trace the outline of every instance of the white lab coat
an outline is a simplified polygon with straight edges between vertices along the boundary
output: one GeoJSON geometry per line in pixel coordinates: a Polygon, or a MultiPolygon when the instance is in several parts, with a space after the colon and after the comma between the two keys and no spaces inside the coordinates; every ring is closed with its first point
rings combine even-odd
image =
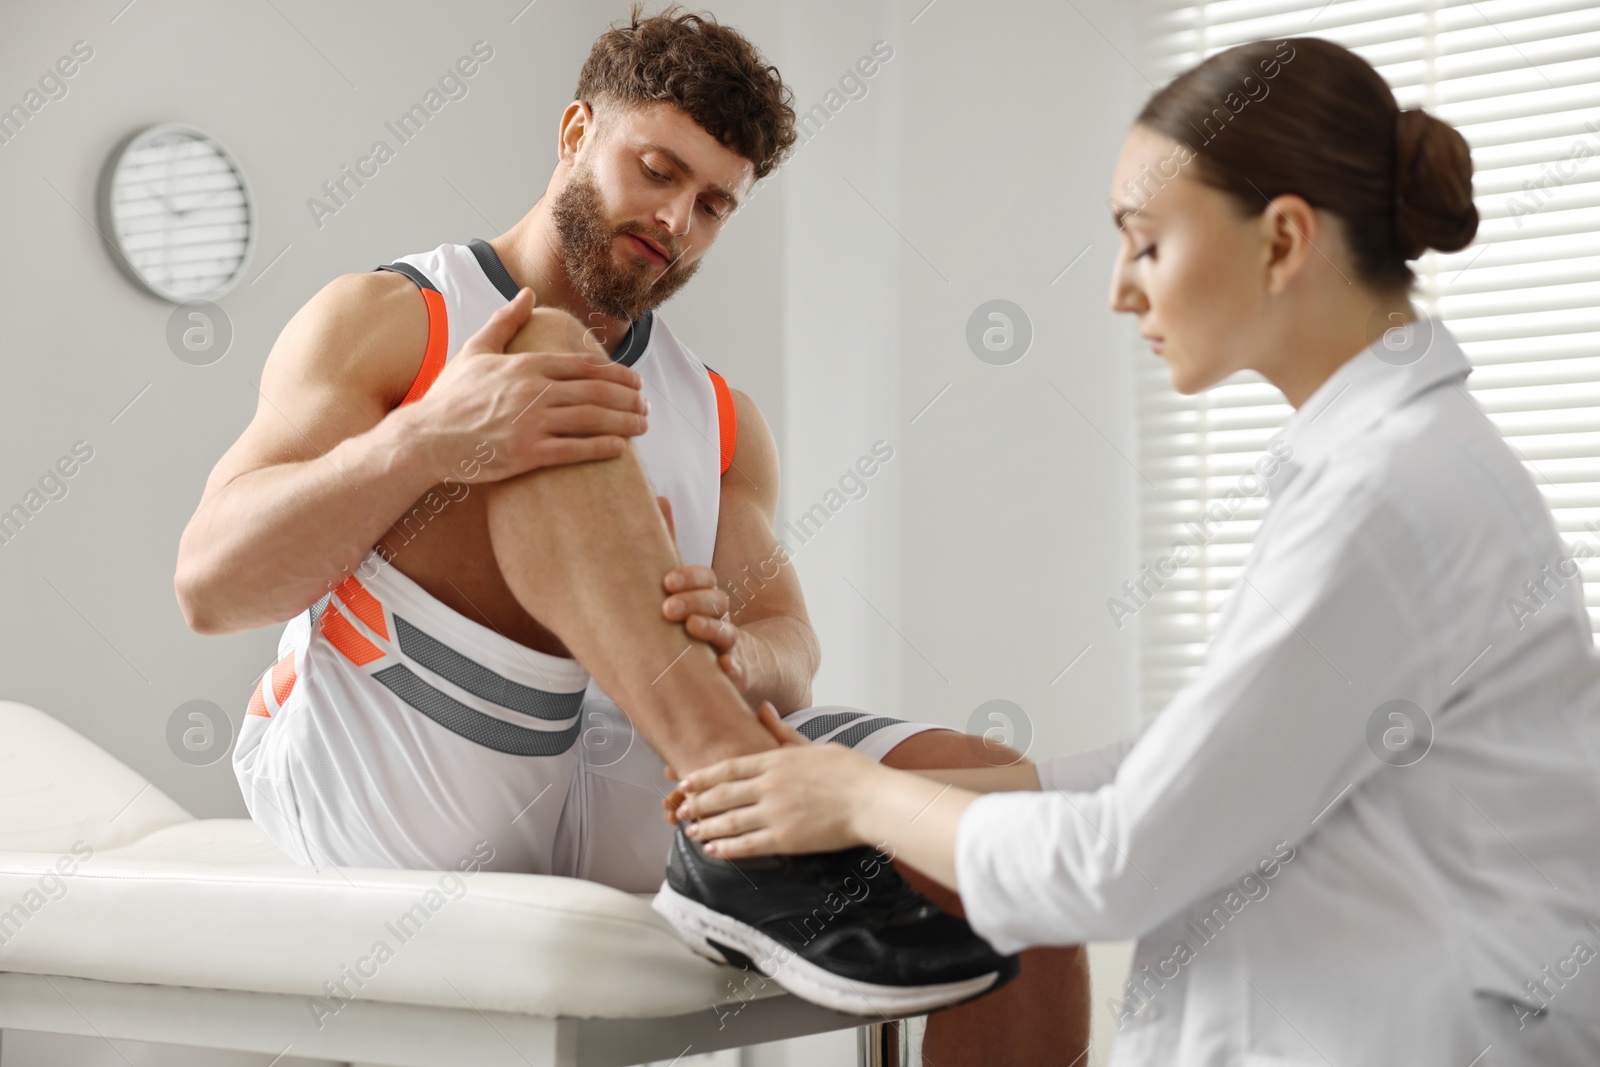
{"type": "MultiPolygon", "coordinates": [[[[1484,1011],[1519,1012],[1515,1021],[1600,1035],[1600,675],[1578,577],[1530,475],[1466,390],[1467,360],[1442,323],[1426,320],[1434,338],[1422,358],[1402,366],[1377,342],[1336,370],[1273,439],[1268,511],[1211,644],[1204,672],[1161,712],[1135,745],[1039,762],[1044,793],[997,793],[977,798],[959,823],[956,873],[968,920],[998,948],[1139,938],[1111,1057],[1114,1064],[1466,1067],[1485,1051],[1484,1011]]],[[[1600,536],[1584,532],[1574,542],[1600,551],[1600,536]]]]}

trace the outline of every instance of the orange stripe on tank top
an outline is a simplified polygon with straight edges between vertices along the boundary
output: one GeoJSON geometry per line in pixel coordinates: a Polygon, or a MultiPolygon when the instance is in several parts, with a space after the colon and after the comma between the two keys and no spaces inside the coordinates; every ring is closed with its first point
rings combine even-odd
{"type": "Polygon", "coordinates": [[[719,426],[721,473],[725,474],[731,465],[737,439],[737,419],[735,406],[730,390],[722,376],[707,367],[707,372],[711,380],[715,394],[719,426]]]}
{"type": "Polygon", "coordinates": [[[421,398],[434,382],[445,365],[448,340],[447,312],[442,294],[433,289],[419,289],[427,307],[429,333],[422,366],[412,385],[401,402],[400,407],[421,398]]]}

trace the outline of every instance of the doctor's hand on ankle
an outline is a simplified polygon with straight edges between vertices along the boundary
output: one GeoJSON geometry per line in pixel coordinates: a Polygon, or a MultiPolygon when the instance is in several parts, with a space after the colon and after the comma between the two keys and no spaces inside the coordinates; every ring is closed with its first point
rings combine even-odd
{"type": "MultiPolygon", "coordinates": [[[[810,745],[810,740],[783,721],[782,717],[770,701],[763,701],[757,710],[757,715],[760,722],[782,746],[810,745]]],[[[683,804],[687,796],[680,783],[663,802],[663,810],[665,821],[672,825],[682,820],[677,811],[683,804]]],[[[676,782],[680,776],[668,765],[664,770],[665,777],[676,782]]]]}
{"type": "Polygon", "coordinates": [[[827,851],[868,843],[856,816],[871,806],[881,776],[895,774],[873,760],[842,745],[806,743],[730,759],[691,773],[679,784],[686,797],[677,810],[678,819],[690,821],[684,832],[691,838],[704,843],[706,854],[728,858],[827,851]]]}

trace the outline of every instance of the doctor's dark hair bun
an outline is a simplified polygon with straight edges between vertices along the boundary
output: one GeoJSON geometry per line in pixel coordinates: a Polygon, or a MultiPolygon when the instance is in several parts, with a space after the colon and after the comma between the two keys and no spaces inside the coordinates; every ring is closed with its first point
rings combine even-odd
{"type": "Polygon", "coordinates": [[[1395,133],[1396,238],[1405,259],[1414,259],[1430,248],[1450,253],[1466,246],[1475,236],[1479,217],[1472,198],[1472,163],[1468,144],[1457,130],[1420,109],[1398,112],[1395,133]]]}
{"type": "Polygon", "coordinates": [[[1187,147],[1195,178],[1232,195],[1249,213],[1258,214],[1277,196],[1292,194],[1341,218],[1358,273],[1376,288],[1409,287],[1416,277],[1408,263],[1430,248],[1449,253],[1467,246],[1476,234],[1479,216],[1472,200],[1472,162],[1468,144],[1456,129],[1421,110],[1400,110],[1389,87],[1369,63],[1342,46],[1315,37],[1255,41],[1222,51],[1183,73],[1152,95],[1135,122],[1187,147]]]}

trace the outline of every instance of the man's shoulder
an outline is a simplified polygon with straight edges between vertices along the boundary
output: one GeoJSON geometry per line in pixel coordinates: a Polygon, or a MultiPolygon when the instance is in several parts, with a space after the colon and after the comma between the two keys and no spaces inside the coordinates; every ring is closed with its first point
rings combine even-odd
{"type": "Polygon", "coordinates": [[[352,272],[335,277],[301,307],[285,328],[279,343],[288,342],[282,354],[301,366],[302,373],[311,378],[337,377],[347,387],[368,389],[397,401],[405,393],[420,364],[428,330],[426,304],[418,298],[416,285],[403,275],[388,271],[352,272]]]}
{"type": "Polygon", "coordinates": [[[380,311],[393,309],[387,305],[415,302],[416,284],[401,273],[385,270],[343,273],[330,280],[314,299],[323,299],[329,310],[345,316],[373,315],[380,311]],[[410,296],[410,301],[401,299],[410,296]]]}

